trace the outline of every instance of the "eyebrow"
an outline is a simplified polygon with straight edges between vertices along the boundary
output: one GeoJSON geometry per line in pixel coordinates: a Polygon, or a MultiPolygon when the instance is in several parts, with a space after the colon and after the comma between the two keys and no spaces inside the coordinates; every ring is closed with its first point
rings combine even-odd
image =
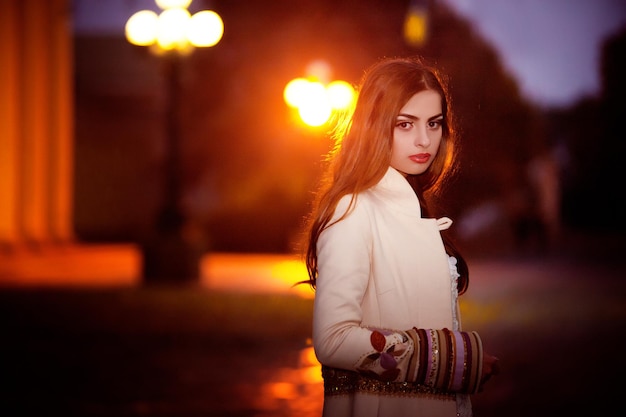
{"type": "MultiPolygon", "coordinates": [[[[404,117],[413,120],[419,120],[419,118],[415,116],[410,114],[401,113],[396,117],[404,117]]],[[[438,114],[427,119],[430,121],[443,117],[443,114],[441,113],[438,114]]]]}

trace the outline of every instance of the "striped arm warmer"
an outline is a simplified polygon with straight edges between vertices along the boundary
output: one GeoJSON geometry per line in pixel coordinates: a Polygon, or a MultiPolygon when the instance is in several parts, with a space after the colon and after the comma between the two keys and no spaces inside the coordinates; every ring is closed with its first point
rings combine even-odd
{"type": "Polygon", "coordinates": [[[446,328],[442,329],[420,329],[414,328],[405,332],[413,342],[413,353],[407,368],[407,381],[425,385],[441,391],[473,394],[478,392],[482,371],[482,343],[479,335],[475,332],[451,331],[446,328]]]}

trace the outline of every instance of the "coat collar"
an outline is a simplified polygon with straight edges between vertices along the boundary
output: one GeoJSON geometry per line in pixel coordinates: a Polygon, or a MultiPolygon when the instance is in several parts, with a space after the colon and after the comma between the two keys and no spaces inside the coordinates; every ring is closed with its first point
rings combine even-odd
{"type": "Polygon", "coordinates": [[[390,166],[381,180],[369,191],[375,196],[394,210],[413,217],[421,218],[421,210],[418,197],[404,176],[400,172],[390,166]]]}

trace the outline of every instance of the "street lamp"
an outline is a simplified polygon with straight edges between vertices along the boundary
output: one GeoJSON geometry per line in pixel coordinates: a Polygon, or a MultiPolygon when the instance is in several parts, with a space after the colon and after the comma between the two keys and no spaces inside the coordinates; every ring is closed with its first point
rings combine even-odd
{"type": "Polygon", "coordinates": [[[355,91],[351,84],[342,80],[329,81],[329,69],[320,74],[316,69],[320,67],[312,64],[307,77],[297,77],[288,82],[283,91],[283,97],[286,104],[297,111],[300,120],[307,126],[316,127],[326,124],[334,112],[347,111],[353,104],[356,96],[355,91]]]}
{"type": "Polygon", "coordinates": [[[185,240],[182,232],[186,219],[180,205],[181,160],[180,139],[181,135],[178,116],[180,100],[180,70],[182,57],[189,55],[196,48],[212,47],[221,40],[224,30],[222,19],[216,12],[208,10],[201,11],[192,15],[187,9],[192,0],[155,0],[156,4],[163,10],[158,14],[151,10],[142,10],[132,15],[126,23],[125,30],[126,38],[131,44],[149,48],[150,52],[162,58],[167,93],[166,100],[166,144],[165,181],[162,200],[155,227],[156,235],[143,245],[144,266],[143,275],[146,280],[165,281],[178,281],[195,280],[199,278],[199,261],[201,254],[199,250],[185,240]]]}
{"type": "Polygon", "coordinates": [[[150,46],[155,53],[160,54],[164,52],[173,51],[184,54],[188,53],[195,47],[210,47],[216,45],[221,39],[224,30],[223,21],[217,13],[211,10],[204,10],[191,15],[186,8],[192,1],[186,0],[176,2],[170,1],[174,6],[167,4],[162,0],[156,0],[157,4],[165,9],[159,14],[151,10],[142,10],[134,14],[128,19],[125,29],[127,40],[134,45],[145,46],[150,46]]]}

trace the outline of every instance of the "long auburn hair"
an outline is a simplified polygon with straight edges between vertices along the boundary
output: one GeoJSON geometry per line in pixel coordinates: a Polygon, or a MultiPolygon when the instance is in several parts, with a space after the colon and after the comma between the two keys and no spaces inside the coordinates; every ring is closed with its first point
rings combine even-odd
{"type": "MultiPolygon", "coordinates": [[[[380,60],[366,71],[358,89],[358,97],[353,111],[338,123],[332,135],[336,143],[326,159],[327,165],[308,220],[306,247],[306,264],[309,277],[308,283],[315,289],[318,272],[317,253],[317,242],[323,230],[329,227],[339,200],[346,195],[351,195],[351,202],[347,211],[335,222],[340,221],[346,216],[354,205],[357,194],[377,184],[382,178],[390,165],[393,133],[397,117],[401,109],[412,96],[421,91],[432,90],[440,94],[443,115],[442,134],[439,151],[427,171],[423,174],[407,176],[408,182],[419,197],[423,217],[428,217],[432,215],[427,201],[439,191],[444,181],[453,172],[456,140],[453,128],[447,88],[442,77],[437,70],[423,63],[419,58],[388,58],[380,60]]],[[[459,292],[463,293],[467,289],[469,278],[467,264],[446,235],[442,234],[446,251],[457,258],[457,266],[460,276],[458,283],[459,292]]]]}

